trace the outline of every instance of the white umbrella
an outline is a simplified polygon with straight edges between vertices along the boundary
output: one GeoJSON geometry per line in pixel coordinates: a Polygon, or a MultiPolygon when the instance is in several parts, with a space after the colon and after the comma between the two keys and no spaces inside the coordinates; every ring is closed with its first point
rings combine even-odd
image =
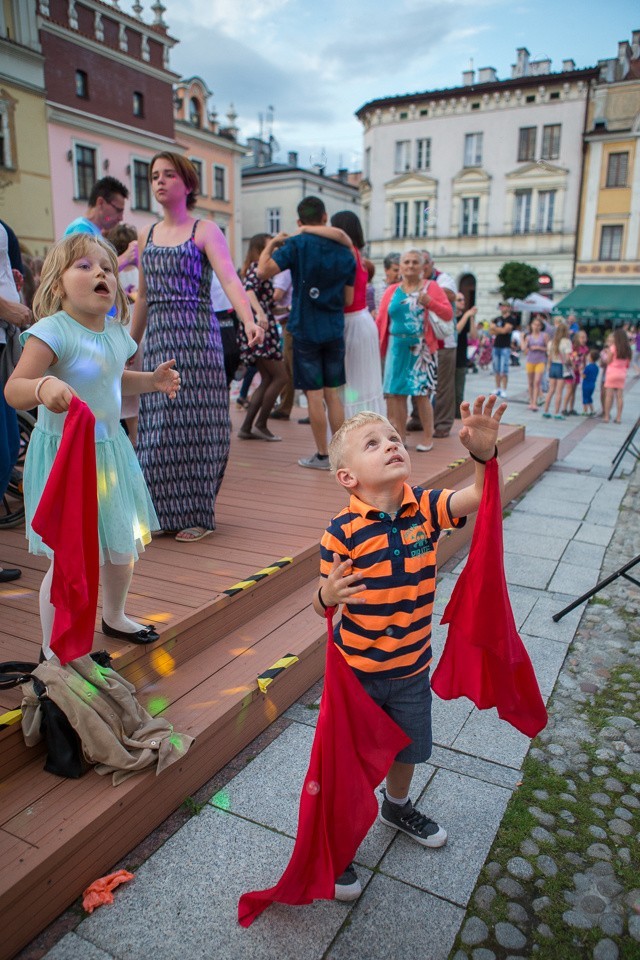
{"type": "Polygon", "coordinates": [[[525,299],[512,298],[508,301],[514,309],[518,311],[540,312],[547,313],[553,312],[555,305],[552,300],[536,292],[529,294],[525,299]]]}

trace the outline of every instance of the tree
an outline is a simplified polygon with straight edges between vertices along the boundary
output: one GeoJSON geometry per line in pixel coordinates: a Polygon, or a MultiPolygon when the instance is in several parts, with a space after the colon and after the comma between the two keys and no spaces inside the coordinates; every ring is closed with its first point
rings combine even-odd
{"type": "Polygon", "coordinates": [[[520,262],[511,261],[503,264],[498,275],[501,282],[501,291],[503,299],[517,298],[522,300],[531,293],[539,291],[539,274],[537,269],[527,264],[520,262]]]}

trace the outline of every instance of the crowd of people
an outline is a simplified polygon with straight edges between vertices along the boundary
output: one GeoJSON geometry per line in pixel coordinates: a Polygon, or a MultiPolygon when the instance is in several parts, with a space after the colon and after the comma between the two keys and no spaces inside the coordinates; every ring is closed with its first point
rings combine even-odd
{"type": "MultiPolygon", "coordinates": [[[[114,444],[106,470],[127,488],[132,474],[136,479],[126,498],[131,530],[139,531],[132,544],[111,537],[115,524],[109,490],[101,501],[101,545],[105,560],[106,629],[140,643],[150,642],[156,631],[125,616],[124,605],[135,559],[154,528],[172,534],[178,543],[192,543],[214,532],[216,498],[223,480],[230,449],[230,385],[245,373],[237,403],[244,411],[238,439],[279,442],[269,422],[290,420],[297,390],[305,396],[315,450],[297,462],[305,469],[330,470],[329,441],[347,419],[366,410],[386,416],[407,446],[407,432],[419,431],[416,453],[429,453],[436,439],[446,438],[461,415],[467,372],[492,362],[498,397],[506,399],[510,366],[521,350],[526,356],[530,409],[561,418],[573,413],[579,383],[586,415],[594,415],[593,395],[599,369],[603,367],[602,404],[604,422],[622,417],[624,380],[631,358],[628,330],[616,329],[601,352],[590,351],[584,330],[535,314],[525,334],[509,302],[490,323],[482,323],[452,277],[437,268],[428,251],[413,248],[385,256],[381,278],[365,255],[366,241],[358,216],[346,210],[329,217],[320,197],[306,197],[300,202],[295,232],[251,237],[243,264],[236,270],[223,234],[214,222],[193,217],[199,186],[195,167],[178,153],[160,152],[150,162],[150,184],[162,218],[139,233],[123,222],[129,190],[112,176],[95,183],[84,215],[73,220],[45,259],[25,260],[10,226],[0,223],[0,347],[4,395],[0,401],[0,497],[4,494],[19,451],[16,409],[40,408],[25,467],[25,503],[30,550],[48,552],[30,530],[30,521],[60,439],[65,411],[76,393],[88,402],[101,425],[96,435],[114,444]],[[97,363],[105,372],[118,409],[88,388],[84,371],[97,363]],[[128,434],[127,457],[120,446],[128,434]],[[135,470],[128,454],[135,449],[135,470]]],[[[20,576],[19,570],[0,570],[0,583],[20,576]]],[[[48,597],[42,596],[43,624],[49,621],[48,597]]]]}

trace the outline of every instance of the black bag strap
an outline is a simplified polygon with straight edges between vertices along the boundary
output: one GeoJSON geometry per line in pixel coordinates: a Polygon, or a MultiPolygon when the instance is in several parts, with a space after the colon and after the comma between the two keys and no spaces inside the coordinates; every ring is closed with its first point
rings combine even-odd
{"type": "Polygon", "coordinates": [[[10,661],[0,663],[0,690],[11,689],[29,681],[32,673],[37,667],[37,663],[14,661],[10,661]]]}

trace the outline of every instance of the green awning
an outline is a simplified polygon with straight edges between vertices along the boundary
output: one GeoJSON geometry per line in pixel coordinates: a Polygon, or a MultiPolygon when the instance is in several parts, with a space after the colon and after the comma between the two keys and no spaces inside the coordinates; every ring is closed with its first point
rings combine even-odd
{"type": "Polygon", "coordinates": [[[554,306],[554,312],[566,316],[572,313],[580,320],[592,323],[601,323],[605,321],[640,321],[640,284],[581,284],[554,306]]]}

